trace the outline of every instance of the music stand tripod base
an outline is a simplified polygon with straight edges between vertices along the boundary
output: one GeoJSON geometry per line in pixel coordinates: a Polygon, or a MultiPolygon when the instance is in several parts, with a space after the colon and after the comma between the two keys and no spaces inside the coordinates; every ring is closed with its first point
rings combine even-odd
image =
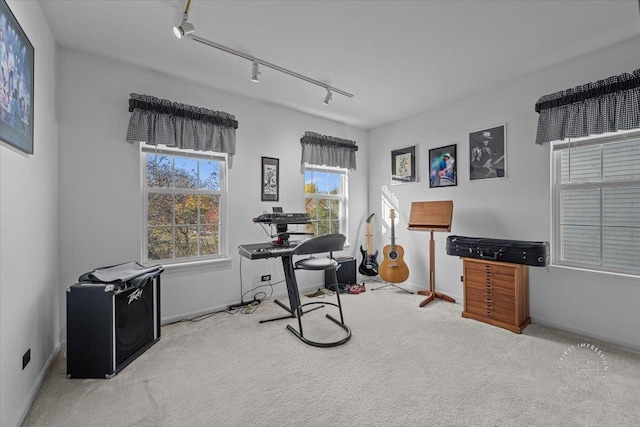
{"type": "Polygon", "coordinates": [[[415,293],[411,291],[404,288],[393,283],[391,283],[384,281],[385,285],[376,288],[372,288],[371,291],[377,290],[389,287],[389,286],[393,286],[401,290],[410,294],[414,294],[415,293]]]}
{"type": "Polygon", "coordinates": [[[426,305],[432,301],[436,299],[441,299],[450,302],[455,303],[455,299],[447,295],[437,291],[428,291],[418,291],[418,294],[421,295],[427,296],[427,298],[421,302],[419,306],[422,307],[426,305]]]}

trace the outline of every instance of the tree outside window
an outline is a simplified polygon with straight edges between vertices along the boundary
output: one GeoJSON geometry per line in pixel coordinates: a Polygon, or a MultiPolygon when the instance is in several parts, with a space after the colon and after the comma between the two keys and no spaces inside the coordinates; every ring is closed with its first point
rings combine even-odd
{"type": "Polygon", "coordinates": [[[347,234],[346,225],[347,207],[346,209],[347,179],[346,169],[327,169],[307,167],[305,171],[305,210],[314,222],[306,226],[306,231],[312,233],[316,236],[334,233],[347,234]]]}
{"type": "Polygon", "coordinates": [[[213,157],[189,157],[159,152],[145,152],[144,156],[146,173],[145,188],[146,201],[145,224],[147,238],[145,256],[148,261],[165,261],[210,258],[221,255],[221,209],[223,198],[222,187],[224,160],[213,157]]]}

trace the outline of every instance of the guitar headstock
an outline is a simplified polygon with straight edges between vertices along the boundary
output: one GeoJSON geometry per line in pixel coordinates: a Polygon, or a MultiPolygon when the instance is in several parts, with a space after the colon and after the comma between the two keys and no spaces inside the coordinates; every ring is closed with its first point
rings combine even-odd
{"type": "Polygon", "coordinates": [[[391,208],[389,213],[389,217],[392,221],[396,218],[396,214],[394,209],[392,208],[391,208]]]}
{"type": "Polygon", "coordinates": [[[370,223],[372,219],[375,214],[376,213],[372,213],[366,220],[366,222],[369,224],[370,223]]]}

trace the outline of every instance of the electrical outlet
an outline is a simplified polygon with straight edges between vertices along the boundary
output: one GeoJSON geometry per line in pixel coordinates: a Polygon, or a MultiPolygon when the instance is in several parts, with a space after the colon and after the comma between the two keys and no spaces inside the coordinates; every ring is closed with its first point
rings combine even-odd
{"type": "Polygon", "coordinates": [[[261,281],[263,282],[272,280],[271,279],[271,275],[269,274],[265,275],[262,275],[261,277],[261,281]]]}
{"type": "Polygon", "coordinates": [[[23,371],[30,361],[30,350],[29,348],[23,356],[22,361],[22,370],[23,368],[23,371]]]}

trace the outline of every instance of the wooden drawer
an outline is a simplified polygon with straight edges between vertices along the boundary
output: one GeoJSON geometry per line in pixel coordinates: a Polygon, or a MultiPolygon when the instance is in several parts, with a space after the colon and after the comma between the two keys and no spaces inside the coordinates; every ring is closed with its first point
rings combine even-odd
{"type": "Polygon", "coordinates": [[[476,302],[514,310],[515,305],[515,299],[513,294],[510,295],[468,287],[466,294],[466,299],[470,302],[476,302]]]}
{"type": "Polygon", "coordinates": [[[519,333],[530,321],[528,303],[528,266],[522,265],[463,258],[464,306],[463,316],[504,328],[519,333]]]}

